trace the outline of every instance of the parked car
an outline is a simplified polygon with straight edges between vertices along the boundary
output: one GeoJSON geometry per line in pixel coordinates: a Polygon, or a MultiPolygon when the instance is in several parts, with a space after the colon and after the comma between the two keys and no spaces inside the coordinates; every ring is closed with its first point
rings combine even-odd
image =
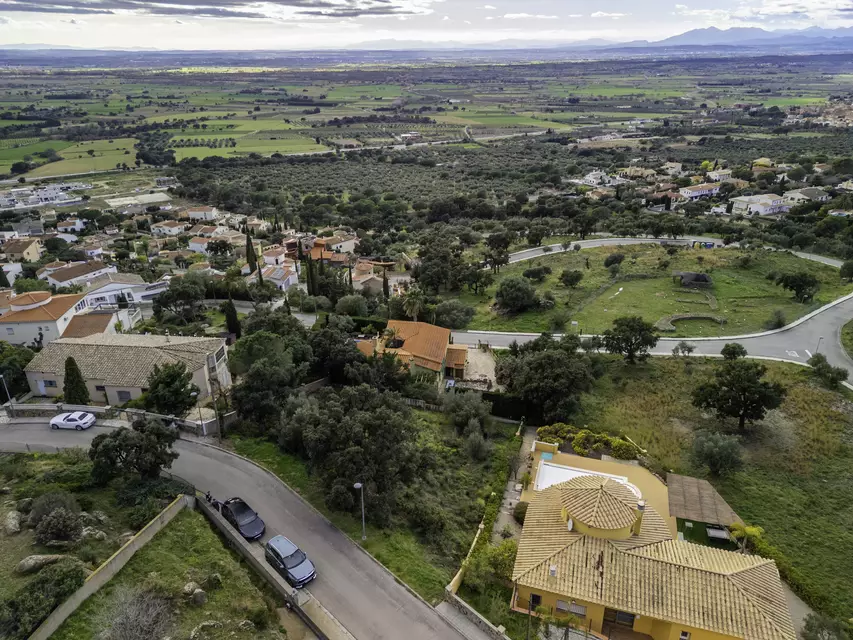
{"type": "Polygon", "coordinates": [[[227,521],[239,531],[242,536],[248,540],[256,540],[262,537],[265,531],[265,523],[259,516],[245,501],[238,497],[234,497],[225,501],[221,506],[221,512],[227,521]]]}
{"type": "Polygon", "coordinates": [[[316,577],[316,569],[306,554],[285,536],[277,535],[270,539],[265,546],[265,558],[288,583],[295,588],[302,588],[316,577]]]}
{"type": "Polygon", "coordinates": [[[51,429],[75,429],[79,431],[89,428],[94,425],[96,418],[92,413],[84,412],[61,413],[50,420],[51,429]]]}

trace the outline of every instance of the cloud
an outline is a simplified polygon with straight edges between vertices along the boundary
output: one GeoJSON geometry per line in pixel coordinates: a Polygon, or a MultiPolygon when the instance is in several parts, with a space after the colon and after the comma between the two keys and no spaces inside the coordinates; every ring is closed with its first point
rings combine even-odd
{"type": "Polygon", "coordinates": [[[90,14],[112,15],[123,14],[225,18],[249,18],[253,19],[306,17],[331,18],[406,16],[426,15],[432,12],[430,5],[443,0],[266,0],[259,2],[251,0],[25,0],[0,0],[0,12],[20,12],[81,15],[90,14]]]}
{"type": "Polygon", "coordinates": [[[496,10],[496,7],[491,5],[487,5],[489,4],[482,6],[482,9],[489,10],[496,10]]]}
{"type": "Polygon", "coordinates": [[[503,16],[504,19],[511,19],[509,20],[518,19],[557,19],[558,16],[538,14],[518,13],[508,13],[503,16]]]}
{"type": "Polygon", "coordinates": [[[627,16],[631,14],[619,13],[610,13],[602,11],[598,11],[591,14],[590,15],[591,18],[605,18],[618,19],[627,16]]]}
{"type": "Polygon", "coordinates": [[[450,19],[450,17],[446,15],[442,18],[442,21],[449,21],[450,19]]]}
{"type": "Polygon", "coordinates": [[[582,14],[570,14],[566,17],[571,18],[581,18],[585,16],[582,14]]]}

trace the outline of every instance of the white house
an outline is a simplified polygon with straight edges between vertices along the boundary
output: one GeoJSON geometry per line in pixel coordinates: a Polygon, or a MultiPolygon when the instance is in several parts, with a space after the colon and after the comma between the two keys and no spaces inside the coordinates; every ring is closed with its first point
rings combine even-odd
{"type": "Polygon", "coordinates": [[[823,190],[815,187],[807,187],[786,192],[783,197],[785,203],[791,205],[796,205],[801,203],[814,201],[819,202],[825,202],[831,199],[830,194],[823,190]]]}
{"type": "Polygon", "coordinates": [[[207,248],[208,244],[211,240],[211,238],[203,237],[193,237],[189,242],[188,249],[194,252],[203,254],[207,255],[207,248]]]}
{"type": "Polygon", "coordinates": [[[667,174],[671,176],[681,176],[683,169],[682,163],[674,162],[667,162],[662,165],[662,171],[667,174]]]}
{"type": "Polygon", "coordinates": [[[103,255],[103,249],[101,245],[97,244],[93,244],[89,245],[85,245],[82,249],[88,258],[100,259],[103,255]]]}
{"type": "Polygon", "coordinates": [[[600,170],[596,170],[585,175],[580,181],[580,183],[589,186],[606,186],[611,184],[612,180],[608,174],[600,170]]]}
{"type": "Polygon", "coordinates": [[[853,191],[853,180],[847,180],[837,185],[837,188],[842,189],[848,191],[853,191]]]}
{"type": "Polygon", "coordinates": [[[689,200],[695,200],[700,198],[714,196],[719,193],[720,183],[703,183],[700,184],[684,187],[679,190],[679,194],[683,197],[689,200]]]}
{"type": "Polygon", "coordinates": [[[153,235],[158,236],[177,236],[181,234],[185,231],[186,225],[181,222],[173,220],[169,220],[153,224],[150,228],[153,235]]]}
{"type": "Polygon", "coordinates": [[[203,206],[199,207],[187,208],[187,213],[190,219],[196,221],[212,221],[216,220],[219,214],[218,210],[214,207],[203,206]]]}
{"type": "Polygon", "coordinates": [[[18,231],[0,231],[0,244],[2,244],[9,240],[16,239],[20,237],[18,231]]]}
{"type": "Polygon", "coordinates": [[[211,225],[203,225],[199,224],[190,228],[187,233],[194,236],[203,237],[213,237],[229,233],[231,231],[228,227],[211,225]]]}
{"type": "Polygon", "coordinates": [[[107,265],[99,261],[91,261],[86,263],[78,263],[49,273],[45,279],[52,285],[58,287],[70,286],[79,284],[83,285],[105,274],[118,272],[116,266],[111,265],[107,265]]]}
{"type": "MultiPolygon", "coordinates": [[[[298,284],[298,275],[295,269],[285,266],[264,266],[262,272],[263,280],[267,282],[271,282],[281,291],[286,291],[292,286],[298,284]]],[[[257,273],[246,276],[246,282],[256,282],[258,278],[257,273]]]]}
{"type": "Polygon", "coordinates": [[[137,274],[117,273],[106,273],[88,282],[84,294],[88,307],[95,308],[105,305],[117,305],[124,301],[131,303],[137,303],[141,301],[146,290],[147,285],[143,278],[137,274]]]}
{"type": "Polygon", "coordinates": [[[327,238],[319,238],[318,240],[322,241],[325,246],[326,250],[341,253],[352,253],[358,244],[358,238],[353,235],[347,235],[345,236],[335,236],[327,238]]]}
{"type": "Polygon", "coordinates": [[[728,179],[732,177],[732,171],[728,169],[717,169],[706,173],[707,178],[714,182],[721,182],[728,179]]]}
{"type": "Polygon", "coordinates": [[[753,215],[775,215],[787,211],[788,207],[781,196],[772,193],[747,196],[742,196],[729,199],[733,203],[732,214],[753,215]]]}
{"type": "Polygon", "coordinates": [[[10,311],[0,317],[0,338],[14,345],[43,345],[61,337],[74,315],[83,311],[87,307],[83,294],[53,295],[49,292],[37,291],[14,297],[10,302],[10,311]]]}
{"type": "Polygon", "coordinates": [[[290,263],[294,262],[287,257],[287,250],[283,247],[279,245],[271,245],[264,250],[262,255],[265,265],[270,266],[278,266],[286,263],[290,263]]]}
{"type": "Polygon", "coordinates": [[[79,232],[85,229],[86,223],[85,221],[77,218],[70,218],[56,224],[57,231],[65,233],[79,232]]]}

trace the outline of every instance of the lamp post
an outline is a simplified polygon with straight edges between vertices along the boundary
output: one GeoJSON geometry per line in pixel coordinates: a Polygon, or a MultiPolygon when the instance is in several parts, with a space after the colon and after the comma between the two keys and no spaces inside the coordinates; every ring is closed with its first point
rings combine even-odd
{"type": "Polygon", "coordinates": [[[816,354],[819,353],[820,346],[823,339],[823,336],[820,336],[815,351],[816,354]]]}
{"type": "Polygon", "coordinates": [[[355,490],[360,490],[361,496],[362,525],[362,541],[366,541],[365,514],[364,501],[364,497],[363,484],[360,482],[356,482],[353,486],[355,490]]]}
{"type": "Polygon", "coordinates": [[[4,375],[0,373],[0,380],[2,380],[4,389],[5,389],[8,398],[9,406],[9,411],[13,416],[14,411],[13,407],[12,400],[4,375]]]}

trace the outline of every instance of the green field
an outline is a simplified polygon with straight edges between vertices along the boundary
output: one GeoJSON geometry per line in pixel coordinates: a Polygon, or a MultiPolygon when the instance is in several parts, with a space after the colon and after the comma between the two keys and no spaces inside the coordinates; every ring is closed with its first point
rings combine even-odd
{"type": "Polygon", "coordinates": [[[746,252],[735,249],[684,249],[670,257],[660,245],[627,245],[622,247],[605,247],[547,255],[503,267],[495,282],[482,297],[466,291],[458,294],[463,301],[475,306],[476,314],[468,328],[507,331],[538,332],[559,329],[553,325],[555,315],[569,315],[570,319],[578,322],[583,333],[599,333],[610,327],[613,319],[626,315],[640,315],[651,324],[673,314],[708,314],[725,318],[724,325],[708,320],[684,320],[675,324],[677,331],[665,335],[692,337],[741,334],[761,330],[777,309],[790,322],[853,290],[853,285],[841,281],[835,268],[780,252],[751,251],[748,267],[738,264],[746,252]],[[515,315],[503,313],[494,307],[494,294],[501,280],[511,276],[521,276],[525,270],[537,266],[548,266],[553,270],[536,289],[541,296],[549,292],[556,298],[553,310],[531,310],[515,315]],[[766,278],[769,273],[792,273],[806,270],[820,279],[820,288],[812,303],[804,304],[795,301],[790,293],[766,278]],[[715,282],[712,288],[693,293],[674,283],[671,273],[675,271],[707,272],[715,282]],[[625,254],[618,277],[614,280],[602,263],[611,252],[625,254]],[[568,289],[558,280],[563,270],[580,270],[584,277],[577,289],[568,289]]]}
{"type": "Polygon", "coordinates": [[[120,138],[113,140],[101,140],[78,143],[63,149],[60,154],[64,160],[43,165],[28,173],[29,177],[44,177],[115,169],[117,164],[125,163],[129,166],[134,167],[135,155],[134,145],[137,141],[132,138],[120,138]],[[95,155],[90,155],[90,151],[95,155]]]}

